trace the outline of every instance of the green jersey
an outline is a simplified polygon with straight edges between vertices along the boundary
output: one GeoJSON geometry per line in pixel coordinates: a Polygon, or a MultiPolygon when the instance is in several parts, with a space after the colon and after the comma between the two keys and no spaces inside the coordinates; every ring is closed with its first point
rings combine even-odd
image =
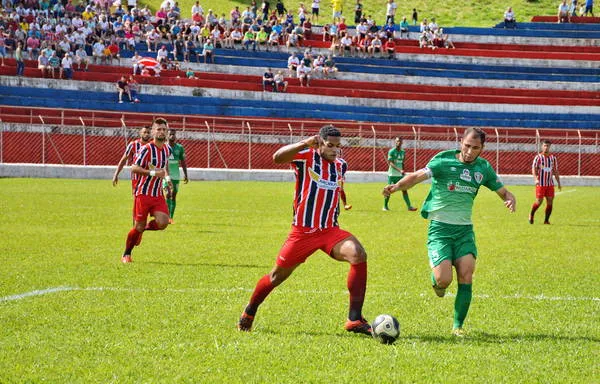
{"type": "MultiPolygon", "coordinates": [[[[405,156],[405,152],[403,149],[397,150],[394,146],[388,153],[388,162],[392,162],[395,166],[402,170],[405,169],[403,165],[405,156]]],[[[402,173],[390,165],[388,171],[388,176],[402,176],[402,173]]]]}
{"type": "Polygon", "coordinates": [[[479,157],[473,163],[462,163],[456,157],[459,152],[458,150],[450,150],[439,153],[431,159],[426,168],[432,178],[431,188],[420,213],[424,218],[455,225],[468,225],[472,224],[471,218],[473,202],[482,184],[494,192],[504,186],[488,161],[479,157]]]}
{"type": "Polygon", "coordinates": [[[176,180],[176,181],[180,180],[180,170],[179,172],[180,162],[185,159],[185,151],[183,146],[178,143],[173,144],[175,145],[171,145],[171,153],[168,160],[168,164],[169,174],[172,180],[176,180]]]}

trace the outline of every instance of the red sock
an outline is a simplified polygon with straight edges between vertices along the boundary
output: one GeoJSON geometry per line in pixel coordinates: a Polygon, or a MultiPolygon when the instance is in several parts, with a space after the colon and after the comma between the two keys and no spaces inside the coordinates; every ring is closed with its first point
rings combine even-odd
{"type": "Polygon", "coordinates": [[[156,220],[152,220],[146,225],[145,229],[148,230],[152,231],[159,230],[158,226],[157,225],[156,220]]]}
{"type": "Polygon", "coordinates": [[[357,320],[362,318],[362,308],[365,296],[367,276],[367,262],[364,262],[356,264],[351,264],[349,274],[348,273],[347,285],[350,295],[350,299],[349,320],[357,320]]]}
{"type": "Polygon", "coordinates": [[[259,280],[251,297],[250,302],[244,311],[249,315],[254,316],[259,306],[266,298],[275,287],[271,282],[270,276],[268,273],[259,280]]]}
{"type": "Polygon", "coordinates": [[[138,241],[142,234],[142,233],[137,231],[136,228],[132,228],[129,232],[127,237],[126,244],[126,249],[125,254],[130,254],[132,249],[138,244],[138,241]]]}

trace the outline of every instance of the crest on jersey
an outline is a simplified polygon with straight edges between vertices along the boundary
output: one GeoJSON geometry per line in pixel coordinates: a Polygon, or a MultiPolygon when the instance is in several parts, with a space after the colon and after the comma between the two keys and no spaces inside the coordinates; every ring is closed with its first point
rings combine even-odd
{"type": "Polygon", "coordinates": [[[472,176],[471,178],[470,171],[467,169],[463,169],[462,173],[459,178],[465,181],[470,182],[472,181],[472,176]]]}
{"type": "Polygon", "coordinates": [[[481,184],[481,182],[483,178],[483,177],[482,173],[478,172],[475,172],[474,175],[475,181],[479,184],[481,184]]]}

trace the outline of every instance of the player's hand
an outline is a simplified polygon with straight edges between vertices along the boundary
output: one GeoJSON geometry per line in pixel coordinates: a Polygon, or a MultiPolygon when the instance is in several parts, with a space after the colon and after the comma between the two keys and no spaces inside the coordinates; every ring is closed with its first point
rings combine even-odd
{"type": "MultiPolygon", "coordinates": [[[[169,191],[174,191],[174,186],[172,182],[172,181],[169,180],[168,183],[168,187],[169,191]]],[[[172,192],[168,193],[171,194],[171,193],[172,192]]]]}
{"type": "Polygon", "coordinates": [[[313,148],[315,149],[319,148],[320,144],[322,139],[317,135],[315,135],[303,141],[305,145],[309,148],[313,148]]]}
{"type": "Polygon", "coordinates": [[[559,189],[557,190],[562,191],[562,187],[559,183],[558,188],[559,189]]]}
{"type": "Polygon", "coordinates": [[[535,180],[535,184],[536,186],[539,185],[539,180],[537,177],[535,180]]]}
{"type": "Polygon", "coordinates": [[[156,168],[158,169],[155,169],[156,174],[155,175],[156,177],[163,178],[167,175],[166,170],[161,168],[156,168]]]}
{"type": "Polygon", "coordinates": [[[396,191],[395,185],[393,184],[389,185],[387,185],[387,186],[383,188],[382,195],[386,197],[388,197],[393,193],[396,191]]]}
{"type": "Polygon", "coordinates": [[[509,192],[507,192],[505,196],[504,205],[508,208],[511,213],[515,212],[516,208],[516,200],[513,194],[509,192]]]}
{"type": "Polygon", "coordinates": [[[187,176],[184,176],[183,182],[185,183],[183,184],[187,184],[189,181],[187,176]]]}
{"type": "Polygon", "coordinates": [[[113,186],[117,186],[118,182],[118,175],[114,175],[113,179],[112,180],[112,184],[113,186]]]}

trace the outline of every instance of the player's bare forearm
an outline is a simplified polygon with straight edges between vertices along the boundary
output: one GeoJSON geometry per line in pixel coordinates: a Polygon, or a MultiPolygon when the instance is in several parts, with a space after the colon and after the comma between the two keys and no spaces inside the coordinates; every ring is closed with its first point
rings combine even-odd
{"type": "Polygon", "coordinates": [[[426,171],[421,170],[411,173],[407,173],[406,176],[399,181],[395,184],[389,185],[383,188],[382,194],[386,197],[399,190],[407,190],[411,188],[417,184],[428,179],[429,177],[426,171]]]}
{"type": "Polygon", "coordinates": [[[127,158],[127,156],[123,156],[119,162],[117,166],[117,168],[113,176],[112,182],[114,187],[115,186],[116,186],[118,182],[118,177],[124,166],[126,162],[127,158]]]}
{"type": "Polygon", "coordinates": [[[500,198],[504,201],[504,205],[509,209],[511,213],[516,211],[516,199],[514,195],[504,187],[501,188],[496,191],[496,192],[500,198]]]}
{"type": "Polygon", "coordinates": [[[277,164],[282,164],[291,162],[296,154],[301,151],[310,147],[318,148],[319,142],[319,136],[313,136],[309,138],[296,143],[287,145],[279,149],[274,153],[273,157],[273,161],[277,164]]]}
{"type": "Polygon", "coordinates": [[[187,164],[184,158],[180,163],[183,171],[184,177],[184,183],[188,183],[189,179],[188,180],[187,164]]]}

